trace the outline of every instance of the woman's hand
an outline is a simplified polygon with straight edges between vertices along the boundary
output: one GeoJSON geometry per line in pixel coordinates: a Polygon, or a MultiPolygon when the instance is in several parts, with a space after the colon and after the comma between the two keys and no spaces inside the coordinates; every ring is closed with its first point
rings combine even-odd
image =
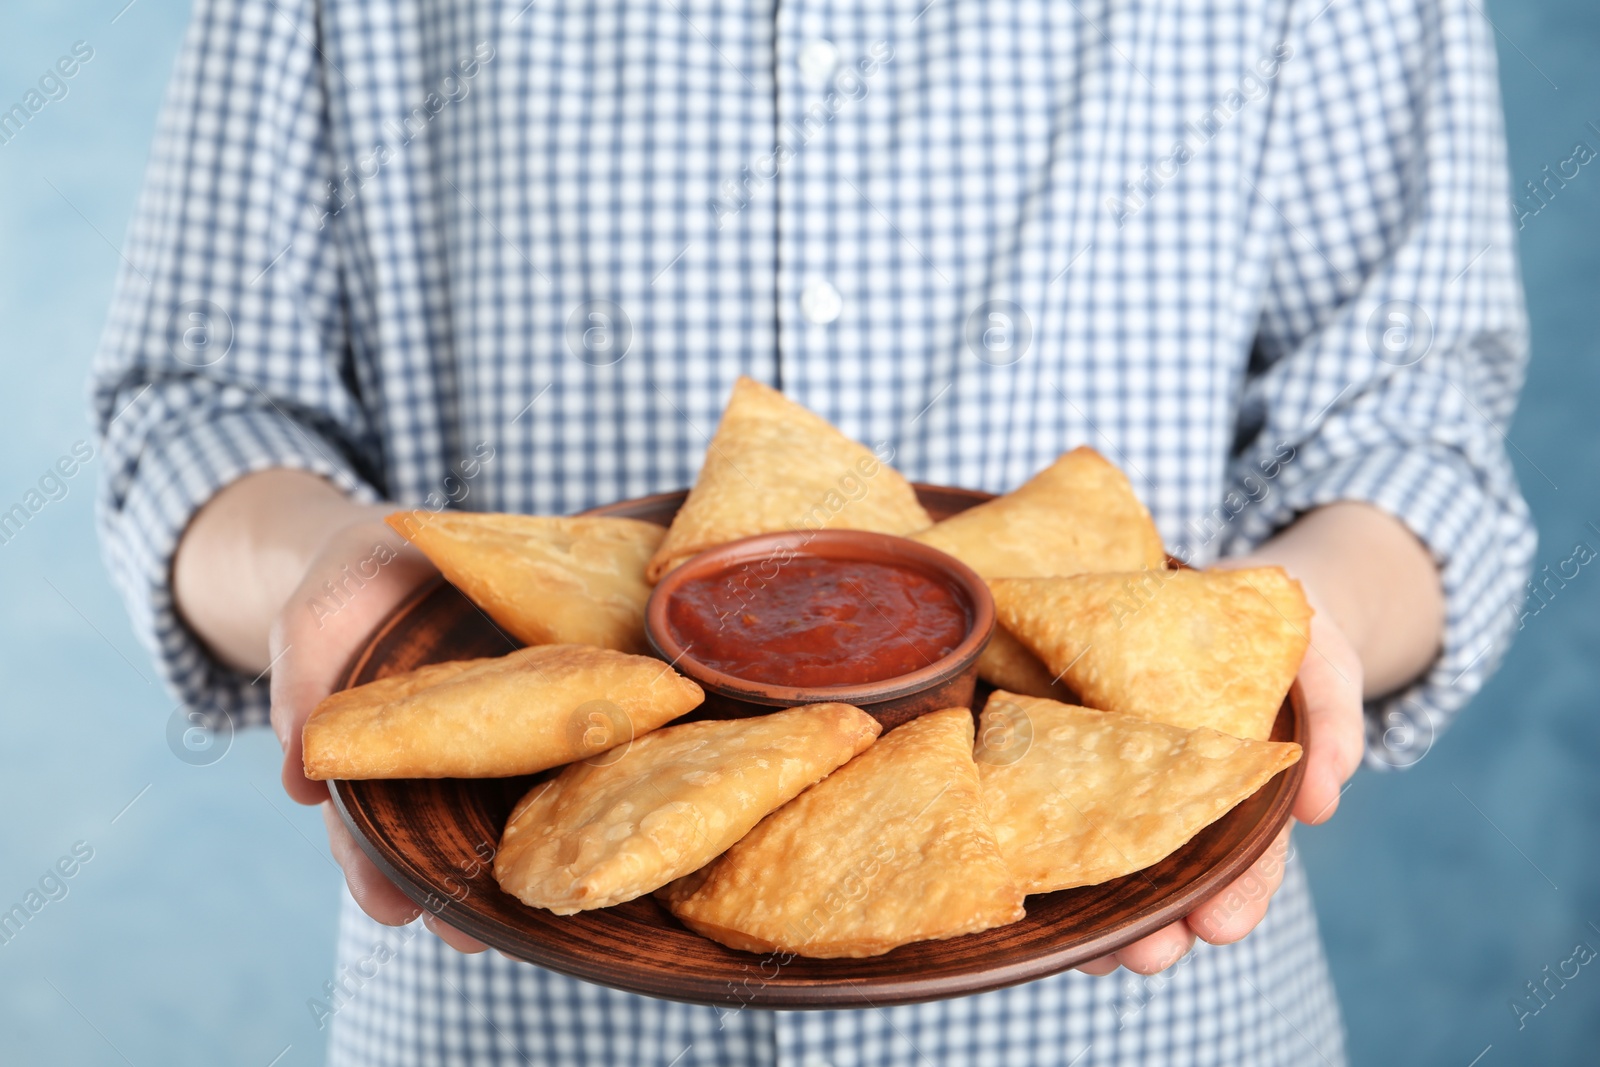
{"type": "Polygon", "coordinates": [[[1251,556],[1219,562],[1218,567],[1281,566],[1300,581],[1313,608],[1309,645],[1297,676],[1308,720],[1304,776],[1292,810],[1293,819],[1258,861],[1238,879],[1185,917],[1114,953],[1079,966],[1083,972],[1105,976],[1121,966],[1145,975],[1160,972],[1183,958],[1198,938],[1219,946],[1242,939],[1260,923],[1283,877],[1293,821],[1314,825],[1328,820],[1337,808],[1343,787],[1359,766],[1364,748],[1363,699],[1395,690],[1420,673],[1436,655],[1443,628],[1443,601],[1436,565],[1421,545],[1398,520],[1366,504],[1338,503],[1310,512],[1251,556]]]}
{"type": "MultiPolygon", "coordinates": [[[[1310,644],[1297,678],[1306,710],[1309,734],[1305,754],[1305,773],[1292,810],[1293,820],[1309,824],[1324,822],[1336,809],[1342,787],[1359,765],[1364,741],[1362,702],[1362,667],[1353,645],[1327,613],[1318,608],[1311,625],[1310,644]]],[[[1218,946],[1242,939],[1264,918],[1271,898],[1281,884],[1290,845],[1291,821],[1264,854],[1243,875],[1178,922],[1169,925],[1112,954],[1081,965],[1079,969],[1095,975],[1109,974],[1120,965],[1141,974],[1154,974],[1174,964],[1188,952],[1197,937],[1218,946]]],[[[1240,559],[1229,566],[1254,565],[1258,560],[1240,559]]]]}
{"type": "MultiPolygon", "coordinates": [[[[363,911],[382,924],[403,925],[415,919],[422,910],[377,869],[355,841],[333,807],[325,782],[308,780],[302,770],[302,727],[313,708],[330,694],[354,652],[391,611],[437,570],[378,517],[370,514],[357,517],[329,535],[277,617],[270,631],[272,723],[285,752],[282,780],[286,792],[301,804],[320,804],[333,856],[344,872],[350,892],[363,911]]],[[[424,923],[445,942],[464,952],[483,951],[483,944],[425,914],[424,923]]]]}
{"type": "MultiPolygon", "coordinates": [[[[386,925],[404,925],[422,913],[363,853],[334,810],[325,783],[308,780],[303,773],[301,736],[308,714],[333,688],[353,653],[390,611],[438,571],[382,520],[392,506],[355,504],[323,479],[299,471],[271,470],[245,477],[224,490],[198,514],[185,535],[174,564],[174,586],[184,618],[222,660],[251,673],[270,671],[271,722],[285,753],[282,778],[285,790],[297,803],[321,805],[333,857],[344,872],[352,896],[368,915],[386,925]]],[[[481,951],[485,945],[427,915],[423,921],[442,939],[463,952],[481,951]]]]}

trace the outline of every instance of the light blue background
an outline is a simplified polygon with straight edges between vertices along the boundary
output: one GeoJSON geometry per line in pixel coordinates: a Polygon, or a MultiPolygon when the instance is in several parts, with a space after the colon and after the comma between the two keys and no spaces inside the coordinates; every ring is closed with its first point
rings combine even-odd
{"type": "MultiPolygon", "coordinates": [[[[47,905],[0,954],[0,1064],[268,1065],[320,1064],[324,1041],[305,1005],[331,973],[337,880],[315,811],[296,808],[277,789],[278,746],[265,731],[238,736],[221,762],[200,768],[179,762],[165,740],[170,708],[100,565],[91,525],[93,464],[0,552],[0,650],[5,708],[0,765],[0,902],[9,907],[79,840],[95,850],[62,899],[47,905]]],[[[1330,826],[1300,833],[1351,1034],[1356,1065],[1589,1064],[1600,1062],[1600,960],[1590,964],[1520,1029],[1508,1002],[1584,942],[1600,950],[1600,715],[1600,569],[1590,565],[1529,622],[1499,675],[1426,759],[1406,774],[1360,774],[1330,826]]],[[[14,503],[75,440],[88,437],[82,381],[99,331],[162,92],[187,14],[175,4],[78,1],[56,5],[11,4],[0,18],[0,103],[8,106],[79,39],[96,55],[0,154],[0,511],[14,503]]],[[[1537,354],[1511,438],[1513,458],[1541,530],[1540,565],[1565,559],[1579,540],[1600,551],[1596,282],[1600,272],[1600,174],[1592,163],[1527,225],[1521,237],[1537,354]]],[[[1598,150],[1600,17],[1591,0],[1497,1],[1487,9],[1498,27],[1515,185],[1568,158],[1579,139],[1598,150]]]]}

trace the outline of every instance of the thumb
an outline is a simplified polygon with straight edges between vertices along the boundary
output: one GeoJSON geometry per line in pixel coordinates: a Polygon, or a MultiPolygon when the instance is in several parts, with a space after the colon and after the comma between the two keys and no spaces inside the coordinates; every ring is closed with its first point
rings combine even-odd
{"type": "Polygon", "coordinates": [[[272,725],[285,755],[282,771],[282,784],[289,797],[300,804],[318,804],[328,799],[328,788],[324,782],[308,779],[304,773],[302,729],[306,720],[316,705],[332,691],[335,681],[317,660],[315,649],[303,642],[300,648],[280,636],[283,628],[281,620],[273,629],[272,652],[278,659],[271,676],[272,725]]]}
{"type": "Polygon", "coordinates": [[[1292,813],[1300,823],[1315,825],[1328,820],[1337,809],[1343,788],[1360,764],[1364,747],[1364,714],[1361,694],[1362,678],[1360,661],[1353,648],[1331,622],[1314,618],[1312,626],[1312,642],[1295,683],[1296,695],[1303,703],[1307,724],[1306,764],[1304,776],[1292,813]]]}
{"type": "Polygon", "coordinates": [[[273,726],[286,756],[281,780],[291,798],[303,804],[319,803],[328,797],[327,785],[304,777],[302,731],[311,711],[341,683],[353,657],[386,616],[437,571],[423,557],[378,520],[354,524],[330,539],[274,622],[268,645],[274,659],[270,685],[273,726]],[[340,576],[342,595],[329,606],[329,575],[340,576]]]}

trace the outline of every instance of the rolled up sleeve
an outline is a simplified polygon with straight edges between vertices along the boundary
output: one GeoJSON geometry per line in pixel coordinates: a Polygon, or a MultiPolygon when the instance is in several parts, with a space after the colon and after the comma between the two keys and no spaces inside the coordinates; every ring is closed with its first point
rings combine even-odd
{"type": "Polygon", "coordinates": [[[104,556],[141,640],[154,656],[176,699],[207,716],[225,713],[241,724],[266,721],[266,683],[241,675],[213,659],[177,614],[170,582],[173,554],[193,514],[223,487],[246,474],[277,466],[319,473],[356,499],[377,499],[379,449],[350,374],[345,309],[332,227],[314,210],[330,177],[320,71],[307,26],[313,18],[309,3],[198,2],[167,96],[106,329],[91,373],[92,406],[103,449],[97,513],[104,556]]]}
{"type": "Polygon", "coordinates": [[[1504,141],[1492,31],[1468,0],[1433,3],[1311,5],[1322,13],[1299,28],[1299,49],[1288,65],[1253,209],[1274,219],[1278,246],[1241,405],[1258,423],[1231,463],[1231,494],[1250,502],[1231,525],[1222,551],[1245,552],[1308,510],[1337,501],[1365,501],[1398,518],[1421,540],[1439,565],[1447,608],[1443,646],[1437,659],[1414,685],[1368,706],[1368,763],[1399,768],[1416,762],[1497,665],[1514,631],[1537,539],[1508,457],[1508,430],[1527,359],[1527,331],[1507,185],[1504,141]]]}

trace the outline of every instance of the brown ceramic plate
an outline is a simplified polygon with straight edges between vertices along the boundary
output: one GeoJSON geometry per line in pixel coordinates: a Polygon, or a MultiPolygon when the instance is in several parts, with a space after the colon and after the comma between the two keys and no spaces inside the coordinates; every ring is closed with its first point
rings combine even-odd
{"type": "MultiPolygon", "coordinates": [[[[512,806],[536,779],[337,781],[330,783],[336,807],[365,853],[417,903],[503,953],[577,978],[640,994],[695,1003],[789,1009],[876,1007],[973,994],[1043,977],[1115,950],[1181,917],[1236,878],[1264,852],[1286,821],[1303,773],[1303,761],[1283,772],[1172,855],[1148,869],[1110,882],[1026,898],[1027,917],[1011,925],[953,939],[912,944],[870,959],[776,961],[725,948],[684,928],[651,897],[563,918],[525,905],[499,890],[488,864],[512,806]]],[[[444,660],[504,654],[516,646],[453,587],[439,580],[421,589],[382,624],[353,659],[341,683],[346,687],[444,660]]],[[[677,492],[625,501],[593,512],[668,523],[687,493],[677,492]]],[[[920,500],[937,520],[990,498],[976,491],[917,485],[920,500]]],[[[1305,721],[1297,686],[1280,712],[1271,738],[1306,743],[1305,721]]]]}

